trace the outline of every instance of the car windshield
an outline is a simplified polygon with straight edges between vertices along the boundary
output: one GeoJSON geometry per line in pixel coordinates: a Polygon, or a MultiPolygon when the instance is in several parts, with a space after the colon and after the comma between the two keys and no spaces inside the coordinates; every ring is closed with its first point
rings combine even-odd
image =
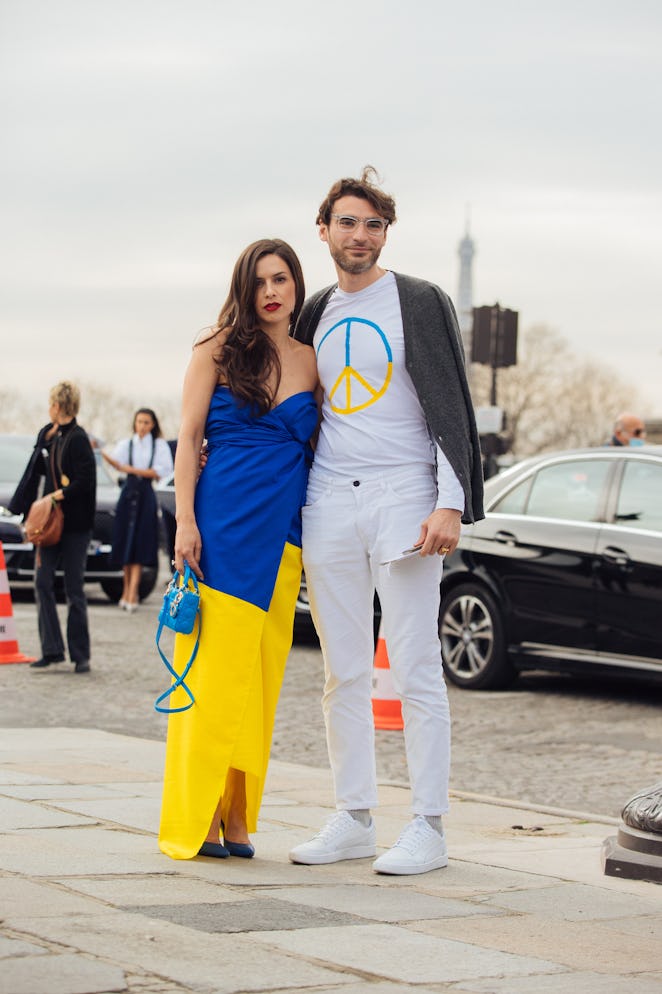
{"type": "MultiPolygon", "coordinates": [[[[0,483],[9,487],[15,487],[23,475],[31,456],[35,442],[35,436],[6,434],[0,436],[0,483]]],[[[113,486],[114,482],[107,469],[99,450],[95,450],[95,454],[97,469],[97,484],[101,486],[113,486]]]]}
{"type": "Polygon", "coordinates": [[[34,444],[34,437],[18,435],[2,435],[0,439],[0,482],[15,485],[20,479],[30,458],[34,444]]]}

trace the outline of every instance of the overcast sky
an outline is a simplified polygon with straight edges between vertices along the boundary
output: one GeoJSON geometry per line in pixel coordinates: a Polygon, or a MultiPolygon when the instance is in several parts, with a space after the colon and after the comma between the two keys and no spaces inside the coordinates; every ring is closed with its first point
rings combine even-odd
{"type": "Polygon", "coordinates": [[[335,272],[314,225],[316,208],[333,181],[373,162],[397,202],[399,217],[381,259],[390,268],[432,279],[457,298],[458,252],[468,204],[477,252],[474,263],[474,305],[498,302],[519,311],[521,329],[544,321],[569,338],[577,354],[610,364],[643,392],[642,415],[662,415],[662,221],[661,88],[662,5],[656,0],[411,1],[244,0],[0,0],[1,245],[2,386],[43,394],[63,376],[106,385],[147,404],[178,393],[195,332],[214,320],[226,294],[229,272],[238,253],[254,238],[277,235],[291,242],[301,257],[309,291],[331,282],[335,272]]]}

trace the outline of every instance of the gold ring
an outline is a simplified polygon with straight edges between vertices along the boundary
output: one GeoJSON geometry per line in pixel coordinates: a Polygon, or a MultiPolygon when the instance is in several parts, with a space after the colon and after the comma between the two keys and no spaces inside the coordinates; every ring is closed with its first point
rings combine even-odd
{"type": "Polygon", "coordinates": [[[451,547],[447,546],[441,546],[439,550],[440,553],[445,554],[449,552],[451,547]]]}

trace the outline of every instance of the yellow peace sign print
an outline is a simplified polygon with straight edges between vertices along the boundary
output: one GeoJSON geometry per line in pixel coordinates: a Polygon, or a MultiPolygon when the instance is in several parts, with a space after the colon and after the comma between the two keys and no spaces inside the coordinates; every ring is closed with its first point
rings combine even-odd
{"type": "Polygon", "coordinates": [[[389,342],[381,328],[373,322],[362,318],[350,317],[341,320],[331,327],[322,338],[317,348],[317,357],[328,338],[334,334],[344,334],[344,366],[329,392],[330,407],[335,413],[347,415],[366,409],[379,400],[387,390],[391,380],[393,363],[392,352],[389,342]],[[384,353],[384,375],[381,384],[373,385],[353,366],[351,359],[352,335],[364,337],[368,333],[375,341],[375,336],[384,353]]]}

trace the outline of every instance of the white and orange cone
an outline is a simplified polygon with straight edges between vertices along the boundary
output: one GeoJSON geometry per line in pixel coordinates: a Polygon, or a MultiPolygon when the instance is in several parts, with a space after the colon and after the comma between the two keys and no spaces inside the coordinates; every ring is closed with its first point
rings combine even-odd
{"type": "Polygon", "coordinates": [[[2,542],[0,542],[0,664],[30,662],[34,661],[35,657],[26,656],[20,652],[16,635],[9,584],[2,542]]]}
{"type": "Polygon", "coordinates": [[[379,631],[374,660],[372,683],[372,708],[375,728],[382,730],[402,730],[404,726],[400,701],[394,689],[385,640],[383,636],[383,627],[381,621],[379,631]]]}

